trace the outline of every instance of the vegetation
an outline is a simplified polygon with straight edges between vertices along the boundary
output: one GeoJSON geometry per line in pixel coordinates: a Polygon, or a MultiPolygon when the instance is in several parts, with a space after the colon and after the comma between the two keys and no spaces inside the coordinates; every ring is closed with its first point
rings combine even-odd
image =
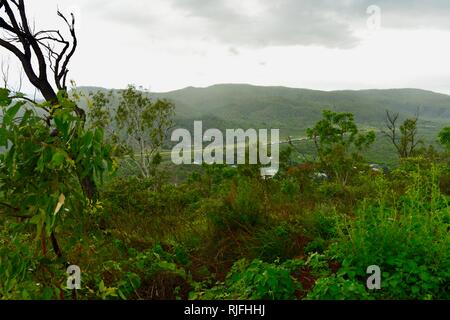
{"type": "MultiPolygon", "coordinates": [[[[446,95],[422,90],[408,89],[348,91],[335,91],[329,92],[279,87],[266,87],[246,85],[225,84],[212,86],[207,88],[188,88],[166,93],[156,93],[148,94],[154,99],[166,99],[173,102],[176,106],[175,125],[182,128],[191,129],[194,120],[203,120],[205,127],[216,128],[223,130],[229,128],[280,128],[282,137],[304,137],[306,128],[314,126],[321,118],[321,110],[328,109],[337,112],[352,113],[361,130],[370,129],[376,129],[380,131],[385,127],[386,110],[390,110],[392,114],[399,113],[399,122],[420,115],[418,126],[421,132],[421,138],[427,143],[433,143],[437,134],[444,126],[448,126],[450,98],[446,95]]],[[[102,92],[109,94],[108,90],[99,88],[83,87],[78,89],[84,93],[95,92],[102,92]]],[[[120,93],[114,89],[111,101],[113,106],[117,106],[120,93]]]]}
{"type": "Polygon", "coordinates": [[[448,149],[450,149],[450,127],[446,127],[440,132],[439,136],[441,144],[445,146],[448,149]]]}
{"type": "Polygon", "coordinates": [[[424,143],[417,139],[417,131],[418,117],[406,119],[402,125],[397,129],[397,121],[399,117],[399,113],[392,115],[388,110],[387,115],[387,126],[388,130],[386,133],[386,135],[390,140],[396,149],[401,159],[402,158],[407,158],[413,156],[419,144],[424,143]]]}
{"type": "Polygon", "coordinates": [[[160,156],[158,152],[165,140],[169,128],[173,125],[172,118],[174,110],[174,106],[171,102],[164,100],[158,100],[153,103],[149,97],[141,91],[138,91],[135,86],[130,85],[127,89],[122,91],[117,107],[114,111],[110,109],[111,104],[110,99],[112,92],[108,95],[100,91],[91,94],[92,98],[89,104],[89,117],[92,128],[101,128],[106,131],[112,144],[120,151],[122,155],[127,155],[125,163],[131,162],[131,166],[138,168],[142,177],[148,178],[155,174],[155,169],[160,161],[160,156]]]}
{"type": "Polygon", "coordinates": [[[359,151],[371,145],[375,139],[375,133],[372,131],[366,134],[359,134],[358,129],[354,121],[353,115],[349,113],[337,113],[329,111],[323,111],[323,120],[317,123],[315,127],[307,131],[308,138],[313,139],[321,165],[331,177],[332,176],[341,183],[345,185],[356,165],[360,163],[362,159],[359,151]]]}
{"type": "MultiPolygon", "coordinates": [[[[307,132],[317,138],[318,162],[295,163],[283,155],[282,171],[272,180],[263,180],[255,166],[205,166],[178,185],[152,177],[123,175],[113,169],[108,145],[101,129],[83,129],[66,100],[54,114],[55,124],[61,133],[57,138],[46,135],[47,129],[44,121],[29,109],[20,118],[17,112],[26,105],[14,103],[3,90],[2,144],[6,149],[1,158],[1,206],[0,294],[3,299],[72,299],[75,295],[66,286],[65,261],[80,266],[82,271],[82,288],[76,294],[77,299],[448,299],[450,281],[449,228],[449,155],[446,151],[431,159],[426,153],[402,159],[399,166],[387,174],[371,169],[358,150],[371,144],[375,138],[374,133],[360,134],[351,114],[324,111],[324,118],[307,132]],[[77,162],[89,162],[98,179],[99,195],[97,202],[88,201],[80,185],[72,182],[83,176],[77,170],[77,162]],[[365,287],[366,270],[369,265],[379,265],[382,271],[382,290],[372,292],[365,287]],[[65,257],[45,250],[46,240],[55,230],[59,235],[59,246],[65,257]],[[317,179],[317,173],[328,170],[331,164],[333,169],[328,179],[317,179]],[[108,177],[102,185],[102,176],[108,177]]],[[[445,129],[440,139],[445,142],[445,129]]]]}
{"type": "MultiPolygon", "coordinates": [[[[279,124],[309,137],[305,143],[291,144],[282,149],[280,172],[270,180],[262,178],[258,166],[206,165],[188,169],[174,181],[174,176],[186,168],[175,168],[164,161],[165,132],[172,126],[174,105],[161,97],[155,100],[131,86],[122,91],[108,94],[100,90],[89,97],[83,109],[83,90],[68,90],[66,83],[68,64],[76,49],[75,18],[69,19],[58,13],[68,27],[70,42],[59,31],[45,30],[36,32],[29,26],[23,0],[0,2],[5,18],[0,20],[0,29],[15,36],[0,40],[0,45],[17,56],[29,80],[43,95],[45,101],[37,101],[8,88],[0,89],[0,299],[78,300],[99,299],[221,299],[450,299],[450,169],[449,128],[430,134],[438,144],[418,148],[419,122],[411,117],[411,102],[434,105],[423,118],[436,127],[447,125],[439,119],[449,119],[449,96],[411,90],[385,92],[384,107],[407,116],[397,135],[397,117],[388,112],[391,134],[387,140],[368,128],[372,118],[380,113],[373,106],[380,102],[378,92],[366,91],[355,94],[365,100],[366,119],[357,127],[362,114],[355,115],[354,93],[344,92],[334,93],[341,107],[350,109],[318,112],[332,100],[327,94],[279,88],[265,90],[238,86],[228,101],[221,98],[230,91],[228,86],[212,88],[213,97],[189,88],[186,102],[217,100],[220,106],[208,112],[215,114],[214,123],[231,124],[230,119],[239,119],[236,110],[252,113],[261,102],[262,110],[257,110],[252,127],[267,127],[267,103],[281,100],[286,109],[273,109],[272,126],[279,124]],[[380,169],[366,159],[367,151],[383,138],[384,156],[398,158],[390,168],[380,169]],[[366,285],[368,267],[374,265],[381,268],[381,290],[371,290],[366,285]],[[74,266],[81,268],[81,287],[73,287],[67,269],[74,266]],[[311,128],[303,132],[306,123],[295,123],[302,112],[297,106],[311,103],[307,109],[311,128]],[[258,90],[257,100],[247,98],[253,90],[258,90]],[[40,70],[34,70],[34,61],[38,62],[40,70]]],[[[202,105],[190,115],[198,116],[202,105]]]]}

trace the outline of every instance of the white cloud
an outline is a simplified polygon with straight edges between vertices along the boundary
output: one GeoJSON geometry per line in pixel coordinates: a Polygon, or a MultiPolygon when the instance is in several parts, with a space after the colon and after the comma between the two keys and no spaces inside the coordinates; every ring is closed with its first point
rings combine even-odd
{"type": "Polygon", "coordinates": [[[373,1],[359,0],[227,0],[126,0],[46,0],[42,1],[29,1],[29,11],[35,18],[37,26],[43,23],[47,26],[60,25],[55,13],[58,4],[61,9],[76,6],[81,15],[81,24],[79,30],[79,49],[72,63],[70,76],[80,85],[95,85],[109,87],[123,87],[130,82],[149,87],[155,91],[166,91],[189,86],[206,86],[218,83],[249,83],[267,85],[281,85],[329,90],[336,89],[383,88],[392,87],[416,87],[450,93],[450,70],[448,66],[450,27],[448,17],[450,13],[450,2],[434,0],[424,1],[417,0],[377,1],[382,10],[382,30],[373,36],[366,30],[366,9],[373,1]]]}

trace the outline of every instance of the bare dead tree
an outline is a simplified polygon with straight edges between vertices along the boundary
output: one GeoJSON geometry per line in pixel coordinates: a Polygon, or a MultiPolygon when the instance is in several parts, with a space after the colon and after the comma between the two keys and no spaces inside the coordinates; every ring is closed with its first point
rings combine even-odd
{"type": "MultiPolygon", "coordinates": [[[[65,38],[61,30],[44,30],[36,31],[34,25],[30,26],[24,0],[0,0],[0,45],[14,55],[20,62],[24,72],[30,82],[42,95],[51,106],[56,106],[58,102],[58,91],[67,95],[67,79],[69,71],[69,64],[76,51],[78,43],[75,28],[75,17],[72,13],[69,19],[57,9],[57,14],[67,27],[69,36],[65,38]]],[[[79,180],[87,197],[93,199],[96,193],[96,186],[91,176],[79,180]]],[[[61,251],[53,233],[51,239],[55,253],[61,257],[61,251]]],[[[87,119],[84,110],[76,106],[75,113],[83,122],[87,119]]],[[[47,125],[51,126],[51,108],[48,109],[47,125]]],[[[53,130],[52,135],[58,133],[53,130]]]]}
{"type": "Polygon", "coordinates": [[[390,140],[396,149],[399,154],[401,153],[400,148],[397,129],[397,122],[399,117],[399,113],[392,114],[388,111],[386,111],[386,123],[387,131],[383,131],[383,132],[390,140]]]}
{"type": "MultiPolygon", "coordinates": [[[[35,31],[33,27],[29,23],[24,0],[0,0],[0,29],[3,33],[0,37],[0,46],[6,49],[18,58],[27,77],[33,86],[40,91],[45,100],[53,104],[57,104],[57,92],[62,91],[67,92],[67,78],[69,71],[69,64],[76,51],[78,43],[75,28],[75,16],[71,14],[70,20],[58,10],[57,14],[67,26],[69,35],[68,39],[65,38],[60,30],[45,30],[35,31]],[[50,71],[54,75],[49,75],[50,71]]],[[[85,112],[80,108],[76,108],[77,115],[85,119],[85,112]]]]}
{"type": "Polygon", "coordinates": [[[388,111],[386,111],[386,128],[388,129],[382,132],[387,136],[394,146],[399,154],[400,158],[407,158],[413,155],[418,145],[423,142],[417,138],[418,131],[417,128],[417,124],[419,119],[418,112],[415,117],[407,119],[398,127],[399,113],[394,113],[392,114],[388,111]]]}

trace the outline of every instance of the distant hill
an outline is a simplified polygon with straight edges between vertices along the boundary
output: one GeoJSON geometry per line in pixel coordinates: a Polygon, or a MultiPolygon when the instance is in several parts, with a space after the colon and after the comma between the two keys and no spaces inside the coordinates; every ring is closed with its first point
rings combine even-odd
{"type": "MultiPolygon", "coordinates": [[[[350,112],[354,113],[358,124],[368,127],[377,128],[383,128],[386,110],[400,113],[402,118],[413,116],[418,112],[422,121],[420,126],[436,130],[450,124],[450,96],[423,90],[413,89],[372,90],[350,91],[322,91],[281,87],[266,87],[236,84],[224,84],[203,88],[195,88],[191,87],[166,93],[152,93],[152,98],[165,98],[173,101],[176,105],[176,118],[177,126],[191,128],[194,120],[203,120],[206,127],[223,129],[228,128],[280,128],[283,135],[304,133],[305,129],[313,124],[321,118],[321,110],[327,109],[350,112]]],[[[82,87],[81,90],[87,92],[107,89],[99,88],[82,87]]]]}

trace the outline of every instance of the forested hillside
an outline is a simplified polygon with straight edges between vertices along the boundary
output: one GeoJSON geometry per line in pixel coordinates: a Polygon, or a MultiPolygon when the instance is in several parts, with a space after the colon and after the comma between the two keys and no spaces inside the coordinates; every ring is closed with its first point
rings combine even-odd
{"type": "MultiPolygon", "coordinates": [[[[166,93],[154,93],[148,94],[154,98],[168,99],[174,102],[176,106],[176,120],[177,126],[189,128],[194,120],[203,120],[208,127],[223,129],[239,127],[248,128],[281,128],[282,135],[295,134],[303,134],[304,130],[320,119],[320,111],[324,109],[353,113],[357,122],[361,125],[380,129],[384,128],[385,122],[386,110],[400,113],[402,119],[418,115],[424,128],[439,130],[447,123],[450,116],[450,96],[423,90],[409,89],[346,91],[334,91],[328,92],[312,90],[280,87],[262,87],[247,85],[228,85],[224,84],[205,88],[188,88],[166,93]]],[[[83,87],[79,90],[86,93],[102,91],[109,92],[105,88],[83,87]]]]}
{"type": "MultiPolygon", "coordinates": [[[[55,13],[64,29],[41,29],[24,6],[37,1],[0,0],[0,47],[10,53],[21,67],[19,86],[12,86],[8,77],[9,67],[1,66],[3,85],[0,89],[0,300],[186,300],[193,309],[197,300],[253,300],[450,300],[450,96],[422,90],[409,89],[326,92],[302,89],[240,85],[218,85],[206,88],[189,88],[167,93],[150,93],[133,85],[116,90],[69,85],[69,67],[79,44],[76,14],[55,13]],[[265,129],[246,135],[244,130],[224,143],[221,130],[190,136],[195,120],[204,120],[203,129],[265,129]],[[21,93],[22,80],[27,80],[43,98],[21,93]],[[174,129],[186,128],[177,132],[183,143],[170,140],[174,129]],[[277,137],[277,132],[268,129],[281,129],[281,142],[277,137]],[[208,141],[215,146],[208,150],[203,148],[208,141]]],[[[127,30],[125,45],[116,33],[112,33],[114,49],[106,52],[100,59],[116,58],[103,79],[126,72],[137,56],[121,52],[143,42],[122,25],[135,21],[126,9],[136,9],[127,1],[89,1],[89,10],[105,12],[119,7],[120,24],[117,33],[127,30]]],[[[65,304],[62,312],[48,305],[42,314],[62,317],[79,307],[65,304]]],[[[235,10],[200,4],[205,13],[226,11],[226,27],[235,10]]],[[[92,58],[107,42],[95,48],[81,47],[97,67],[101,60],[92,58]]],[[[168,16],[170,24],[187,15],[185,9],[199,1],[186,1],[182,16],[168,16]]],[[[150,19],[141,9],[137,18],[142,24],[168,10],[159,11],[150,19]]],[[[90,78],[96,71],[82,63],[90,78]]],[[[238,49],[227,53],[238,59],[238,49]]],[[[180,51],[176,46],[160,52],[180,51]]],[[[280,1],[277,11],[290,1],[280,1]]],[[[96,41],[110,39],[103,34],[96,41]]],[[[163,305],[166,313],[173,305],[163,305]]],[[[291,2],[304,5],[313,1],[291,2]]],[[[26,306],[37,315],[37,308],[26,306]]],[[[177,1],[162,1],[173,6],[177,1]]]]}

